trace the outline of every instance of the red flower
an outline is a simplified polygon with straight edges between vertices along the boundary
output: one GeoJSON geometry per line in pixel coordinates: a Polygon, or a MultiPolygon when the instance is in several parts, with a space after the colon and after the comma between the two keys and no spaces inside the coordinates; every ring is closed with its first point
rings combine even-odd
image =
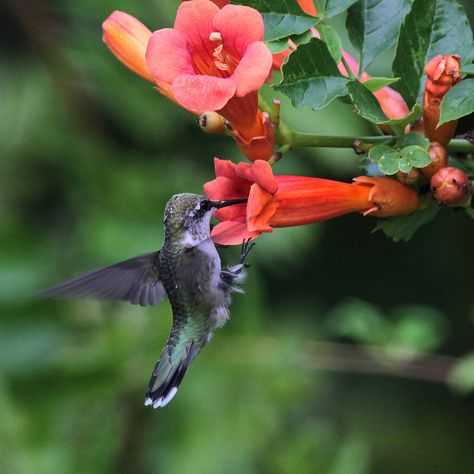
{"type": "Polygon", "coordinates": [[[423,99],[423,119],[425,134],[430,140],[438,142],[442,145],[446,145],[449,142],[453,135],[457,124],[457,120],[444,123],[444,124],[437,128],[440,116],[440,105],[443,98],[447,91],[454,85],[461,80],[460,69],[461,69],[460,56],[453,54],[454,55],[443,56],[439,55],[434,58],[425,66],[425,70],[427,77],[423,99]]]}
{"type": "Polygon", "coordinates": [[[159,91],[169,99],[198,116],[204,112],[217,110],[232,124],[234,137],[240,149],[250,160],[263,159],[267,160],[272,156],[274,145],[274,132],[267,115],[258,110],[258,90],[265,80],[271,67],[271,54],[262,41],[263,37],[263,20],[256,10],[244,6],[228,5],[226,1],[195,0],[183,3],[178,10],[174,29],[162,29],[152,34],[140,21],[125,13],[116,11],[103,23],[104,41],[115,56],[130,69],[144,78],[156,84],[159,91]]]}
{"type": "Polygon", "coordinates": [[[179,6],[173,29],[166,28],[154,32],[148,44],[146,55],[147,66],[155,79],[169,86],[180,105],[188,110],[201,111],[217,111],[227,119],[233,127],[238,144],[251,160],[262,158],[269,159],[273,152],[273,129],[265,125],[265,118],[258,108],[258,90],[264,83],[272,65],[272,55],[263,42],[264,28],[262,17],[259,12],[249,7],[237,5],[226,5],[221,9],[209,0],[195,0],[184,2],[179,6]],[[258,151],[254,153],[253,140],[259,140],[258,151]]]}
{"type": "Polygon", "coordinates": [[[276,227],[283,227],[307,224],[324,220],[352,212],[358,212],[379,217],[386,217],[411,212],[417,209],[420,204],[416,192],[393,179],[362,176],[354,179],[353,184],[324,179],[299,176],[273,176],[271,166],[266,162],[259,160],[251,164],[243,163],[233,164],[232,162],[215,158],[216,179],[205,184],[204,191],[209,198],[214,200],[248,198],[248,203],[217,210],[215,215],[221,222],[212,231],[213,240],[222,244],[240,244],[244,239],[255,238],[263,232],[270,232],[276,227]]]}

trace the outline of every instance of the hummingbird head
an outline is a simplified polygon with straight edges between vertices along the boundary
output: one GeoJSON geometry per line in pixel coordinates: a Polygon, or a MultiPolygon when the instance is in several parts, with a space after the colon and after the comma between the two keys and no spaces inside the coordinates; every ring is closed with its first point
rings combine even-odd
{"type": "Polygon", "coordinates": [[[216,201],[210,200],[203,196],[189,193],[183,193],[172,196],[166,205],[164,215],[165,238],[181,242],[184,247],[193,247],[210,238],[210,220],[213,213],[220,208],[236,204],[244,204],[248,199],[243,199],[216,201]]]}

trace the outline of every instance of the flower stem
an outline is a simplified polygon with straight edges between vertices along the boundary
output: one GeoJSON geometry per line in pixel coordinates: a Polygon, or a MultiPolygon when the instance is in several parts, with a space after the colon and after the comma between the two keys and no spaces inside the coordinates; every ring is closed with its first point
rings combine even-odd
{"type": "MultiPolygon", "coordinates": [[[[355,142],[358,141],[359,147],[364,145],[387,144],[394,144],[397,138],[393,135],[371,136],[335,136],[317,135],[291,130],[291,133],[277,134],[277,144],[288,144],[292,147],[318,147],[341,148],[349,148],[353,147],[355,142]]],[[[452,139],[447,146],[448,150],[453,153],[474,153],[474,144],[465,139],[452,139]]]]}
{"type": "Polygon", "coordinates": [[[448,151],[460,153],[469,153],[474,154],[474,143],[468,140],[464,139],[453,139],[448,143],[447,147],[448,151]]]}
{"type": "Polygon", "coordinates": [[[394,143],[397,137],[391,136],[367,136],[363,137],[351,136],[329,136],[321,135],[319,136],[307,133],[299,132],[292,129],[291,140],[291,146],[296,147],[320,147],[343,148],[348,148],[352,147],[355,141],[358,140],[363,143],[367,144],[394,143]]]}

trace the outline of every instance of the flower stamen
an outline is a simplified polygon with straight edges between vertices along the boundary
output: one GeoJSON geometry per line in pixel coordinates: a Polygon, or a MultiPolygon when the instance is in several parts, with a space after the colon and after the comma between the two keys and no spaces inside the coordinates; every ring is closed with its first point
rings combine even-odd
{"type": "Polygon", "coordinates": [[[229,54],[224,51],[224,47],[221,33],[217,32],[212,32],[209,37],[211,41],[217,44],[216,48],[214,49],[213,56],[215,58],[213,62],[218,70],[231,74],[237,65],[239,60],[236,60],[229,54]]]}

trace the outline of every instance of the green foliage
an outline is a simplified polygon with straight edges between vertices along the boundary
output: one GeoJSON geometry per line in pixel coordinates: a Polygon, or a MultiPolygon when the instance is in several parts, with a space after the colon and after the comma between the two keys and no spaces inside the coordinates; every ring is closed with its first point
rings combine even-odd
{"type": "Polygon", "coordinates": [[[474,57],[473,40],[472,32],[463,8],[454,0],[414,0],[411,10],[401,28],[396,54],[393,64],[393,74],[402,77],[395,87],[411,107],[419,98],[424,66],[431,59],[438,55],[459,54],[464,62],[470,63],[474,57]]]}
{"type": "Polygon", "coordinates": [[[275,90],[283,93],[289,97],[295,107],[309,107],[317,110],[324,107],[336,98],[346,94],[345,87],[348,79],[341,76],[327,46],[323,41],[314,38],[307,44],[301,46],[292,54],[282,68],[283,78],[279,84],[274,86],[275,90]]]}
{"type": "Polygon", "coordinates": [[[345,11],[353,4],[359,0],[326,0],[323,7],[323,11],[322,18],[327,19],[336,16],[345,11]]]}
{"type": "Polygon", "coordinates": [[[422,168],[431,163],[431,160],[429,154],[426,149],[418,145],[410,145],[397,149],[383,144],[372,147],[369,152],[368,157],[372,162],[376,163],[379,169],[386,175],[392,175],[400,171],[407,174],[413,167],[422,168]]]}
{"type": "Polygon", "coordinates": [[[436,201],[430,199],[421,210],[418,210],[410,214],[397,216],[379,220],[374,230],[374,231],[381,230],[388,237],[392,238],[395,242],[404,241],[409,241],[418,230],[420,227],[434,219],[434,217],[438,214],[440,207],[436,201]]]}
{"type": "Polygon", "coordinates": [[[462,74],[473,75],[474,75],[474,64],[469,64],[462,66],[462,74]]]}
{"type": "MultiPolygon", "coordinates": [[[[336,98],[346,101],[346,95],[355,108],[355,112],[375,125],[389,127],[394,135],[404,136],[406,127],[421,116],[421,106],[417,104],[424,67],[428,60],[437,54],[459,53],[468,64],[474,55],[472,48],[472,32],[467,26],[467,19],[463,9],[453,0],[415,0],[411,6],[409,0],[360,0],[356,2],[326,2],[322,7],[322,19],[327,12],[336,14],[349,7],[346,24],[350,38],[361,52],[361,70],[365,69],[375,58],[398,40],[397,51],[393,64],[393,70],[397,78],[373,78],[364,83],[343,77],[336,66],[342,55],[342,44],[339,36],[333,27],[321,22],[317,25],[321,40],[313,39],[306,43],[310,35],[302,30],[294,39],[300,42],[299,48],[292,54],[283,67],[283,78],[280,83],[274,86],[276,90],[288,96],[295,107],[309,107],[316,110],[326,107],[336,98]],[[389,120],[372,92],[392,84],[399,90],[412,108],[407,116],[400,119],[389,120]],[[392,12],[387,22],[387,11],[392,12]]],[[[451,90],[443,104],[441,122],[469,114],[474,107],[470,98],[471,84],[465,81],[451,90]],[[452,96],[452,107],[447,101],[452,96]]],[[[428,164],[426,154],[412,147],[396,160],[390,158],[384,166],[385,158],[382,162],[383,172],[393,173],[397,170],[409,170],[416,163],[428,164]]],[[[266,4],[253,6],[263,8],[265,12],[284,9],[284,3],[266,4]]],[[[286,48],[286,38],[270,43],[271,51],[280,51],[286,48]]]]}
{"type": "Polygon", "coordinates": [[[281,52],[288,49],[288,40],[290,40],[297,45],[306,44],[311,40],[312,36],[311,31],[307,31],[299,35],[292,35],[292,36],[277,40],[268,42],[267,46],[272,53],[276,53],[281,52]]]}
{"type": "Polygon", "coordinates": [[[293,35],[299,35],[305,32],[315,25],[318,21],[315,17],[305,14],[294,0],[239,0],[237,3],[249,6],[258,10],[262,15],[265,25],[265,41],[272,41],[284,38],[293,35]]]}
{"type": "Polygon", "coordinates": [[[395,78],[375,77],[371,77],[371,78],[367,80],[363,83],[366,88],[370,90],[368,91],[374,92],[378,90],[391,85],[399,80],[399,78],[395,78]]]}
{"type": "Polygon", "coordinates": [[[424,149],[424,150],[428,150],[430,142],[427,138],[420,134],[415,132],[410,132],[403,137],[398,144],[402,147],[406,147],[415,145],[420,147],[424,149]]]}
{"type": "Polygon", "coordinates": [[[391,311],[391,318],[394,322],[390,332],[390,345],[402,353],[405,353],[403,357],[409,357],[419,352],[426,353],[437,350],[445,340],[447,335],[447,325],[444,315],[434,308],[421,305],[403,305],[395,308],[391,311]]]}
{"type": "Polygon", "coordinates": [[[412,145],[402,148],[400,151],[400,156],[399,167],[400,171],[407,173],[414,167],[419,168],[423,168],[431,163],[430,155],[425,149],[417,145],[412,145]]]}
{"type": "Polygon", "coordinates": [[[325,42],[331,55],[336,63],[338,63],[341,61],[342,53],[342,44],[339,36],[335,29],[332,27],[323,23],[318,26],[318,31],[320,35],[321,40],[325,42]]]}
{"type": "Polygon", "coordinates": [[[359,0],[349,8],[346,23],[347,29],[352,43],[360,52],[360,64],[361,70],[365,70],[377,57],[396,42],[401,23],[409,10],[410,4],[409,0],[359,0]]]}
{"type": "Polygon", "coordinates": [[[360,82],[356,80],[353,80],[348,83],[346,87],[351,100],[355,107],[358,114],[371,122],[377,124],[385,123],[389,120],[382,110],[379,103],[371,92],[360,82]]]}
{"type": "Polygon", "coordinates": [[[470,114],[474,111],[474,79],[463,80],[450,89],[445,95],[441,104],[439,126],[446,122],[457,119],[470,114]]]}
{"type": "Polygon", "coordinates": [[[420,104],[415,104],[411,111],[404,117],[397,119],[389,119],[382,110],[378,101],[368,88],[362,83],[356,80],[346,83],[346,88],[351,100],[355,107],[358,114],[362,117],[377,125],[385,125],[391,128],[394,134],[399,135],[404,135],[406,126],[414,121],[421,116],[422,110],[420,104]]]}
{"type": "Polygon", "coordinates": [[[463,357],[456,365],[450,373],[448,381],[453,388],[458,392],[465,395],[474,392],[474,353],[470,353],[463,357]]]}
{"type": "Polygon", "coordinates": [[[421,305],[404,305],[396,307],[386,316],[375,306],[362,301],[355,300],[343,303],[331,311],[327,317],[328,327],[335,335],[349,338],[358,343],[383,347],[389,352],[396,353],[398,358],[410,358],[419,352],[427,352],[437,349],[442,343],[446,336],[446,325],[444,317],[440,312],[432,308],[421,305]]]}
{"type": "Polygon", "coordinates": [[[397,135],[402,136],[405,134],[407,125],[414,123],[422,114],[422,108],[420,104],[415,104],[406,116],[396,119],[392,119],[380,124],[386,125],[391,128],[393,132],[397,135]]]}
{"type": "Polygon", "coordinates": [[[391,175],[395,174],[399,170],[398,163],[400,156],[399,151],[387,145],[377,145],[371,148],[369,152],[368,157],[372,162],[376,163],[379,168],[384,174],[391,175]]]}

